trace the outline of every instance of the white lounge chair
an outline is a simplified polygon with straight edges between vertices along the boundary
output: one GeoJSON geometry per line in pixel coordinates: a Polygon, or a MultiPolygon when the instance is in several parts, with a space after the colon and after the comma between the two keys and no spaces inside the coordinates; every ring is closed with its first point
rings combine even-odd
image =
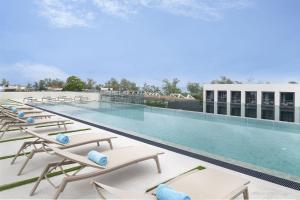
{"type": "Polygon", "coordinates": [[[4,122],[0,128],[0,131],[2,131],[0,138],[1,139],[7,132],[10,128],[17,128],[21,130],[19,131],[23,131],[26,127],[33,127],[41,125],[49,125],[56,124],[60,129],[60,126],[63,126],[65,131],[66,129],[67,131],[66,125],[70,120],[60,118],[54,119],[40,119],[36,120],[32,123],[28,123],[26,120],[10,115],[10,120],[4,122]]]}
{"type": "MultiPolygon", "coordinates": [[[[200,170],[196,169],[189,172],[174,178],[163,183],[176,191],[185,193],[193,200],[221,199],[234,199],[243,194],[243,197],[245,200],[249,198],[248,191],[248,185],[250,181],[231,174],[226,173],[211,169],[206,169],[200,170]]],[[[155,196],[155,190],[157,186],[153,187],[145,193],[132,192],[118,189],[96,182],[93,183],[98,193],[102,199],[153,199],[153,200],[157,199],[155,196]]]]}
{"type": "Polygon", "coordinates": [[[58,149],[45,144],[45,148],[50,148],[56,155],[60,156],[64,160],[57,162],[51,163],[50,162],[42,172],[38,180],[29,195],[33,195],[37,188],[40,183],[44,178],[50,182],[52,186],[56,188],[56,192],[53,199],[58,199],[59,195],[64,189],[69,182],[79,181],[84,179],[91,178],[102,175],[139,162],[147,160],[154,159],[156,163],[158,172],[161,173],[161,170],[158,157],[162,152],[149,147],[141,146],[128,147],[106,151],[102,153],[108,157],[108,164],[104,167],[97,164],[88,159],[87,156],[83,156],[72,153],[65,150],[58,149]],[[95,169],[94,171],[78,174],[78,171],[71,175],[66,175],[58,186],[55,186],[47,176],[48,173],[57,168],[62,169],[62,166],[77,163],[82,169],[86,167],[90,167],[95,169]]]}
{"type": "Polygon", "coordinates": [[[25,167],[28,163],[30,159],[32,159],[35,154],[35,153],[44,152],[48,153],[52,150],[44,147],[45,146],[40,144],[44,143],[53,145],[57,148],[62,149],[66,149],[80,146],[93,143],[97,143],[98,147],[100,144],[100,142],[108,142],[110,146],[111,149],[113,149],[112,141],[111,140],[117,137],[112,134],[108,133],[86,133],[71,135],[69,137],[70,142],[66,144],[63,144],[59,142],[53,137],[43,134],[43,135],[35,132],[31,130],[25,130],[25,132],[37,138],[36,140],[32,141],[27,141],[23,143],[15,156],[10,164],[14,164],[17,158],[21,155],[23,155],[27,157],[25,161],[20,169],[17,175],[21,175],[25,167]],[[29,155],[26,154],[25,150],[29,148],[29,147],[33,147],[29,155]]]}

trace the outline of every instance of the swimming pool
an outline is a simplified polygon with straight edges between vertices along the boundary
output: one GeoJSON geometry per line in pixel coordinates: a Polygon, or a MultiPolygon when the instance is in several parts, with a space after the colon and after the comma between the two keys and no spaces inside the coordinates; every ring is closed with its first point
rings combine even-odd
{"type": "Polygon", "coordinates": [[[181,147],[198,153],[257,170],[298,182],[300,182],[300,124],[281,123],[270,121],[232,117],[177,110],[156,108],[138,105],[101,102],[90,102],[86,104],[38,105],[40,107],[57,112],[112,128],[163,142],[181,147]]]}

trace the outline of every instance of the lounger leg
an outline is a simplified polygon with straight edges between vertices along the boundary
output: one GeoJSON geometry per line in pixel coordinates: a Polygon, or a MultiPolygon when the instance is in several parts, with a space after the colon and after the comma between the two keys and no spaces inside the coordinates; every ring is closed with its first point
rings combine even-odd
{"type": "Polygon", "coordinates": [[[66,186],[68,182],[67,177],[63,178],[63,179],[61,183],[55,193],[53,199],[58,199],[58,198],[60,194],[61,193],[65,190],[64,189],[66,186]]]}
{"type": "Polygon", "coordinates": [[[248,186],[243,192],[243,196],[244,200],[248,200],[249,198],[248,186]]]}
{"type": "Polygon", "coordinates": [[[27,144],[31,144],[33,142],[24,142],[21,147],[18,151],[17,153],[11,162],[11,164],[14,164],[16,160],[20,155],[20,153],[21,153],[25,146],[27,146],[27,144]]]}
{"type": "Polygon", "coordinates": [[[108,141],[108,142],[110,146],[111,151],[113,148],[112,142],[110,138],[108,141]]]}
{"type": "Polygon", "coordinates": [[[30,196],[32,196],[36,190],[42,180],[47,173],[50,168],[51,167],[56,165],[58,163],[49,163],[44,169],[41,174],[39,178],[35,184],[33,188],[30,193],[30,196]]]}
{"type": "Polygon", "coordinates": [[[18,173],[18,176],[21,175],[25,167],[29,161],[31,158],[32,160],[32,158],[34,155],[36,151],[33,149],[28,156],[26,160],[23,164],[18,173]]]}
{"type": "Polygon", "coordinates": [[[1,131],[5,126],[7,124],[4,122],[0,128],[1,131]]]}
{"type": "Polygon", "coordinates": [[[161,169],[159,159],[157,155],[156,157],[154,157],[155,162],[156,162],[158,173],[161,173],[161,169]]]}
{"type": "Polygon", "coordinates": [[[9,130],[10,126],[8,124],[5,129],[3,131],[0,137],[0,139],[2,139],[6,132],[7,131],[9,130]]]}
{"type": "Polygon", "coordinates": [[[99,141],[97,141],[97,145],[99,148],[100,144],[99,141]]]}
{"type": "Polygon", "coordinates": [[[34,196],[33,195],[40,183],[44,178],[45,176],[48,172],[51,167],[56,166],[59,164],[60,165],[66,165],[75,163],[72,161],[64,161],[66,162],[61,163],[63,162],[56,162],[50,163],[45,167],[36,183],[35,184],[33,188],[30,193],[30,196],[34,196]]]}
{"type": "Polygon", "coordinates": [[[60,128],[60,123],[58,121],[57,126],[58,124],[58,128],[60,128]]]}
{"type": "Polygon", "coordinates": [[[63,123],[64,129],[66,132],[67,130],[66,123],[65,122],[63,123]]]}

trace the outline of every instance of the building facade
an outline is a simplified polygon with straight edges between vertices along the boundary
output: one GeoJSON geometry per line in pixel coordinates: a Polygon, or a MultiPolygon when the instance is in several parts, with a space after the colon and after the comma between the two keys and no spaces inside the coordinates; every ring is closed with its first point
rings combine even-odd
{"type": "Polygon", "coordinates": [[[300,85],[296,84],[286,84],[282,85],[272,84],[205,84],[203,90],[203,112],[224,115],[238,116],[245,117],[270,120],[292,122],[300,123],[300,85]]]}

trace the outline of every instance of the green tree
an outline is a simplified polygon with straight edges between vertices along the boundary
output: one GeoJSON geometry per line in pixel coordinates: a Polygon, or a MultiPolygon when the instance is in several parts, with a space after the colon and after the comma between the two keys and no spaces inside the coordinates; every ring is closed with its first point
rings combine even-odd
{"type": "Polygon", "coordinates": [[[64,87],[63,90],[68,91],[82,91],[84,88],[84,82],[79,78],[75,76],[72,76],[68,77],[68,78],[64,87]]]}
{"type": "Polygon", "coordinates": [[[65,82],[59,79],[53,79],[55,80],[51,80],[48,86],[48,87],[57,88],[63,88],[65,83],[63,83],[65,82]]]}
{"type": "Polygon", "coordinates": [[[38,82],[34,82],[33,87],[35,91],[37,91],[39,87],[38,82]]]}
{"type": "Polygon", "coordinates": [[[161,90],[159,89],[160,88],[154,85],[149,85],[146,83],[145,82],[142,88],[143,91],[146,92],[157,93],[161,93],[161,90]]]}
{"type": "Polygon", "coordinates": [[[135,85],[137,84],[135,83],[123,78],[120,82],[119,86],[119,90],[124,91],[137,91],[138,89],[139,88],[135,85]]]}
{"type": "Polygon", "coordinates": [[[113,88],[113,90],[119,90],[120,86],[119,82],[114,78],[111,78],[110,80],[105,83],[105,87],[108,88],[113,88]]]}
{"type": "Polygon", "coordinates": [[[47,90],[46,83],[46,81],[44,80],[39,80],[39,81],[34,83],[34,86],[33,86],[35,90],[42,91],[43,90],[47,90]]]}
{"type": "Polygon", "coordinates": [[[220,79],[215,80],[211,81],[211,84],[241,84],[241,82],[239,81],[234,81],[229,78],[225,76],[221,76],[220,79]]]}
{"type": "Polygon", "coordinates": [[[30,83],[29,82],[26,86],[26,90],[29,91],[31,91],[33,89],[33,85],[30,83]]]}
{"type": "Polygon", "coordinates": [[[90,89],[90,90],[95,88],[96,81],[92,80],[94,79],[88,78],[85,84],[85,89],[90,89]]]}
{"type": "Polygon", "coordinates": [[[188,83],[187,86],[187,90],[192,94],[198,94],[202,92],[202,87],[198,84],[200,83],[188,83]]]}
{"type": "Polygon", "coordinates": [[[100,91],[102,87],[105,87],[101,84],[97,84],[95,87],[96,90],[100,91]]]}
{"type": "Polygon", "coordinates": [[[3,86],[8,87],[9,85],[9,81],[3,78],[1,81],[1,84],[0,85],[3,86]]]}
{"type": "Polygon", "coordinates": [[[203,88],[198,84],[200,83],[188,83],[187,88],[187,89],[194,98],[199,100],[202,101],[203,99],[203,88]]]}
{"type": "Polygon", "coordinates": [[[181,91],[177,86],[177,85],[180,81],[179,79],[175,78],[171,81],[167,80],[169,79],[164,79],[163,82],[163,86],[162,88],[165,94],[168,95],[172,93],[181,93],[181,91]]]}

